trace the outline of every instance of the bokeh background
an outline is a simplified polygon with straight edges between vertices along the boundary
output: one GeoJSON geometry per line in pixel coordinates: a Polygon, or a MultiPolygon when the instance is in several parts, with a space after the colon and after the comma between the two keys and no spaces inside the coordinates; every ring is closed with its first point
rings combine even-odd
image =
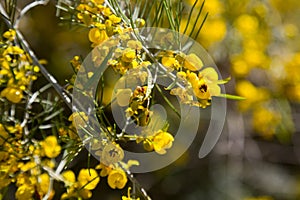
{"type": "MultiPolygon", "coordinates": [[[[210,13],[201,31],[197,41],[204,46],[215,61],[223,78],[231,76],[231,81],[225,86],[227,93],[243,96],[246,100],[239,101],[227,100],[227,118],[221,137],[214,149],[206,158],[198,159],[198,153],[209,122],[204,119],[199,123],[201,128],[195,141],[186,153],[177,161],[164,169],[154,172],[136,175],[140,182],[154,199],[172,199],[197,200],[201,199],[224,200],[256,199],[263,200],[293,200],[300,199],[300,108],[300,0],[206,0],[197,26],[199,27],[206,11],[210,13]]],[[[86,56],[91,49],[86,28],[74,26],[59,19],[56,15],[55,1],[51,1],[47,6],[38,6],[27,13],[20,23],[21,30],[39,58],[47,60],[47,68],[59,81],[61,85],[66,84],[65,80],[70,78],[73,72],[69,61],[76,55],[86,56]]],[[[98,187],[93,193],[93,199],[120,199],[120,195],[127,191],[110,190],[105,181],[101,181],[98,187]]],[[[183,0],[184,6],[182,23],[183,31],[189,14],[188,10],[193,6],[194,0],[183,0]]],[[[87,152],[83,152],[81,156],[72,162],[70,167],[77,169],[85,165],[87,152]]],[[[199,0],[194,9],[199,12],[203,1],[199,0]]],[[[41,80],[35,83],[37,88],[45,80],[41,80]]],[[[196,19],[198,12],[194,12],[192,19],[196,19]]],[[[209,115],[209,110],[203,114],[209,115]]]]}

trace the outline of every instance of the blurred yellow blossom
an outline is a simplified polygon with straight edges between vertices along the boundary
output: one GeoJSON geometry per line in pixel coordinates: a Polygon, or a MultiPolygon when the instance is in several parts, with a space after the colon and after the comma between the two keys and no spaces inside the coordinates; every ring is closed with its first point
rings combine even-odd
{"type": "MultiPolygon", "coordinates": [[[[38,178],[38,192],[40,197],[42,197],[47,194],[49,189],[50,183],[50,176],[46,173],[41,174],[38,178]]],[[[51,196],[48,198],[49,200],[53,198],[54,194],[54,190],[50,191],[51,192],[51,196]]]]}
{"type": "Polygon", "coordinates": [[[9,40],[9,41],[13,41],[14,40],[16,35],[16,31],[12,29],[7,30],[9,31],[4,32],[3,37],[9,40]]]}
{"type": "Polygon", "coordinates": [[[254,16],[247,14],[243,14],[236,19],[235,26],[240,32],[246,35],[251,34],[253,34],[257,32],[259,24],[258,19],[254,16]]]}
{"type": "Polygon", "coordinates": [[[7,139],[9,135],[6,131],[3,125],[1,123],[0,126],[0,145],[3,145],[4,143],[7,139]]]}
{"type": "Polygon", "coordinates": [[[278,127],[279,123],[281,123],[281,117],[280,113],[274,111],[263,107],[257,107],[253,112],[253,116],[252,120],[253,126],[256,132],[263,138],[268,140],[273,139],[274,136],[278,127]]]}
{"type": "Polygon", "coordinates": [[[134,58],[135,60],[136,54],[135,50],[130,48],[126,48],[122,53],[122,61],[127,62],[132,62],[133,60],[134,58]]]}
{"type": "Polygon", "coordinates": [[[31,185],[24,184],[24,185],[19,186],[15,194],[15,196],[17,200],[33,200],[33,195],[35,191],[34,187],[31,185]]]}
{"type": "Polygon", "coordinates": [[[14,103],[18,103],[22,100],[23,96],[23,92],[19,89],[15,88],[7,88],[9,87],[6,88],[1,91],[1,96],[4,97],[5,97],[10,101],[14,103]]]}
{"type": "Polygon", "coordinates": [[[46,137],[44,141],[41,142],[41,145],[45,154],[48,158],[53,158],[57,157],[60,153],[61,151],[61,147],[58,143],[57,138],[54,136],[49,136],[47,137],[46,137]]]}

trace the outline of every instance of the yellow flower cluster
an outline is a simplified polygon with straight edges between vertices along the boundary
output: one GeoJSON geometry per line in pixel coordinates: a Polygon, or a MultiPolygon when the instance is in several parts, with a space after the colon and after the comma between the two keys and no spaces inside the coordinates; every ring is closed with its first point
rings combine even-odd
{"type": "Polygon", "coordinates": [[[64,178],[64,182],[67,189],[66,193],[62,194],[61,199],[80,198],[87,199],[91,198],[92,194],[91,190],[95,189],[98,184],[100,180],[100,178],[96,170],[91,168],[89,169],[81,169],[76,180],[74,172],[70,170],[67,170],[62,173],[62,177],[64,178]]]}
{"type": "Polygon", "coordinates": [[[13,103],[20,103],[24,96],[24,94],[30,85],[32,81],[36,80],[37,76],[36,76],[39,71],[39,67],[33,66],[31,60],[26,52],[18,46],[13,43],[16,37],[16,31],[11,29],[3,33],[3,40],[0,41],[1,47],[0,46],[1,51],[0,58],[0,78],[1,76],[0,83],[1,91],[0,96],[4,97],[8,100],[13,103]]]}
{"type": "Polygon", "coordinates": [[[41,141],[32,140],[32,143],[24,143],[23,136],[23,129],[17,124],[13,127],[0,124],[0,134],[1,138],[0,142],[1,146],[0,155],[0,190],[8,186],[9,184],[14,183],[17,187],[15,198],[19,200],[28,199],[33,199],[35,194],[41,198],[49,193],[49,200],[54,196],[54,191],[49,187],[50,183],[50,175],[42,170],[45,167],[53,170],[55,163],[50,159],[58,156],[61,148],[55,136],[49,136],[41,141]]]}
{"type": "Polygon", "coordinates": [[[111,10],[107,7],[103,5],[103,1],[92,0],[87,2],[84,1],[76,7],[77,14],[77,18],[79,22],[84,24],[90,28],[88,36],[89,39],[92,43],[92,48],[100,44],[104,41],[110,37],[115,34],[122,33],[124,29],[121,24],[121,18],[113,14],[111,10]]]}
{"type": "Polygon", "coordinates": [[[174,137],[169,133],[165,131],[161,130],[157,131],[157,132],[150,136],[148,136],[144,138],[140,138],[136,141],[138,142],[143,141],[144,150],[151,151],[153,150],[159,154],[165,154],[167,149],[171,148],[174,140],[174,137]]]}
{"type": "Polygon", "coordinates": [[[143,86],[143,87],[138,86],[133,92],[129,100],[129,106],[127,110],[126,109],[126,114],[130,117],[134,118],[134,119],[139,126],[145,126],[149,124],[150,116],[151,116],[151,112],[147,106],[147,102],[150,101],[150,96],[146,96],[147,88],[147,86],[143,86]]]}
{"type": "Polygon", "coordinates": [[[126,45],[125,47],[120,47],[115,50],[113,56],[113,58],[108,61],[109,66],[113,68],[114,70],[122,75],[124,75],[128,70],[135,69],[141,69],[141,68],[149,66],[151,64],[149,61],[145,61],[141,59],[143,51],[142,50],[142,45],[140,41],[130,39],[127,34],[122,34],[122,42],[127,44],[126,45]]]}
{"type": "Polygon", "coordinates": [[[183,103],[189,104],[205,108],[206,106],[210,105],[210,101],[213,96],[220,96],[221,90],[219,84],[223,84],[227,82],[219,79],[218,74],[213,67],[209,67],[203,68],[203,63],[201,59],[197,55],[193,53],[186,55],[182,52],[178,53],[175,53],[171,51],[162,52],[158,55],[161,57],[161,63],[165,66],[172,71],[175,70],[177,71],[177,77],[182,83],[185,87],[176,87],[171,89],[170,94],[175,95],[179,97],[183,103]],[[194,94],[197,99],[192,98],[194,94]]]}

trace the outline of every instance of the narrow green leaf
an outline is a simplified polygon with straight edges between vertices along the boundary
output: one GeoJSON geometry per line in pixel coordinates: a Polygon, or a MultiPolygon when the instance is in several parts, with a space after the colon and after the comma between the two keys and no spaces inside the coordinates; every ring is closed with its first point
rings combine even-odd
{"type": "Polygon", "coordinates": [[[187,23],[183,33],[185,34],[188,28],[191,18],[192,15],[195,7],[198,1],[199,0],[196,0],[193,5],[190,11],[190,13],[188,17],[187,23]]]}
{"type": "Polygon", "coordinates": [[[221,94],[217,97],[221,97],[234,100],[246,100],[246,98],[244,97],[234,95],[226,94],[221,94]]]}

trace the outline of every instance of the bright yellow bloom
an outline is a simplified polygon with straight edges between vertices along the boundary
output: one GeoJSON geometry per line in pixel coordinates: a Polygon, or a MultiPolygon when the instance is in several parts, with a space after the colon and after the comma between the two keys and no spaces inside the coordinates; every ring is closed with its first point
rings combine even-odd
{"type": "Polygon", "coordinates": [[[90,1],[97,5],[102,5],[104,2],[104,0],[92,0],[90,1]]]}
{"type": "Polygon", "coordinates": [[[16,31],[11,29],[8,30],[10,31],[6,31],[3,35],[3,37],[9,40],[9,41],[13,41],[14,40],[16,35],[16,31]]]}
{"type": "Polygon", "coordinates": [[[131,62],[135,59],[136,55],[136,51],[135,50],[130,48],[127,48],[123,51],[122,56],[122,61],[127,62],[131,62]]]}
{"type": "Polygon", "coordinates": [[[164,66],[172,69],[178,69],[180,65],[179,66],[179,62],[175,59],[177,58],[171,57],[162,57],[162,61],[161,61],[164,66]]]}
{"type": "Polygon", "coordinates": [[[2,97],[6,97],[7,99],[13,103],[18,103],[22,100],[23,96],[23,92],[20,89],[8,87],[6,88],[1,91],[1,95],[2,97]]]}
{"type": "Polygon", "coordinates": [[[10,54],[18,55],[19,54],[24,54],[24,50],[17,46],[11,46],[7,47],[7,48],[3,53],[4,56],[10,54]]]}
{"type": "MultiPolygon", "coordinates": [[[[218,84],[218,75],[214,68],[208,67],[199,72],[198,76],[193,72],[187,72],[186,75],[187,80],[191,83],[194,93],[198,99],[211,99],[212,96],[219,96],[221,92],[221,90],[218,84]]],[[[183,72],[181,76],[184,76],[183,72]]]]}
{"type": "Polygon", "coordinates": [[[30,200],[34,199],[32,197],[35,191],[34,187],[31,185],[25,184],[18,187],[18,188],[15,194],[16,199],[19,200],[30,200]]]}
{"type": "Polygon", "coordinates": [[[107,39],[108,39],[108,37],[105,29],[105,25],[103,24],[102,23],[99,27],[91,28],[88,35],[89,40],[93,43],[92,46],[93,47],[95,47],[100,44],[107,39]]]}
{"type": "Polygon", "coordinates": [[[97,168],[95,169],[101,169],[100,176],[103,177],[107,176],[111,171],[112,169],[112,167],[104,165],[105,164],[101,163],[95,167],[97,168]]]}
{"type": "Polygon", "coordinates": [[[36,163],[34,161],[30,161],[25,164],[21,166],[23,167],[20,167],[21,171],[25,172],[29,170],[31,170],[36,167],[36,163]]]}
{"type": "Polygon", "coordinates": [[[116,188],[120,189],[124,188],[127,182],[127,177],[125,173],[122,169],[113,169],[109,174],[107,180],[108,180],[108,184],[112,189],[116,189],[116,188]]]}
{"type": "Polygon", "coordinates": [[[81,169],[78,176],[78,181],[80,184],[80,186],[87,190],[91,190],[95,189],[100,180],[100,176],[99,178],[98,174],[95,169],[81,169]]]}
{"type": "Polygon", "coordinates": [[[54,136],[48,136],[45,140],[41,142],[41,145],[44,151],[45,155],[49,158],[53,158],[57,157],[60,153],[61,151],[61,147],[58,143],[57,138],[54,136]]]}
{"type": "Polygon", "coordinates": [[[116,15],[113,14],[109,16],[109,20],[110,20],[115,24],[120,23],[121,22],[121,18],[116,16],[116,15]]]}
{"type": "Polygon", "coordinates": [[[135,22],[137,28],[141,28],[145,26],[146,23],[144,19],[138,18],[135,22]]]}
{"type": "Polygon", "coordinates": [[[172,147],[172,144],[174,140],[173,136],[169,133],[161,130],[154,135],[152,139],[153,149],[159,154],[164,154],[166,153],[166,149],[168,149],[172,147]]]}
{"type": "Polygon", "coordinates": [[[62,177],[63,177],[65,181],[65,185],[69,186],[73,185],[76,181],[76,178],[74,172],[70,170],[67,170],[62,173],[62,177]]]}
{"type": "Polygon", "coordinates": [[[203,67],[203,63],[202,61],[196,54],[192,53],[188,55],[185,58],[185,60],[183,66],[187,69],[191,71],[194,71],[199,70],[203,67]]]}
{"type": "Polygon", "coordinates": [[[50,182],[50,178],[48,174],[46,173],[41,174],[38,178],[38,192],[40,196],[45,196],[43,195],[47,194],[49,187],[50,182]]]}
{"type": "Polygon", "coordinates": [[[219,96],[221,94],[221,90],[218,84],[218,74],[213,67],[209,67],[204,69],[198,74],[199,79],[202,80],[203,78],[203,82],[207,85],[209,93],[210,93],[210,97],[213,96],[219,96]]]}

